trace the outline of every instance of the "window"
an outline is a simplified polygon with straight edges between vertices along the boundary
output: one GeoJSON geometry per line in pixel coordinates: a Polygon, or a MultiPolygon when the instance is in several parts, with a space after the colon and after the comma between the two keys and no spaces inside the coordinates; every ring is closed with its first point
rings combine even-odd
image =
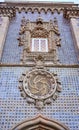
{"type": "Polygon", "coordinates": [[[47,38],[33,38],[32,41],[32,50],[31,48],[32,52],[48,52],[48,43],[47,38]]]}

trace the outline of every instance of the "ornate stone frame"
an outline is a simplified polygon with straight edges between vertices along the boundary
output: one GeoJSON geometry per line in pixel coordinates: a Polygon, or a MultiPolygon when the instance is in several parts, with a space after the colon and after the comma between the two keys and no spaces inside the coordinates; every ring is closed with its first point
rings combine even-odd
{"type": "Polygon", "coordinates": [[[19,46],[22,46],[23,44],[23,51],[21,59],[21,63],[24,64],[28,64],[29,61],[33,62],[32,64],[34,64],[34,57],[35,58],[40,55],[44,58],[44,61],[49,61],[47,62],[51,61],[53,65],[54,64],[58,64],[58,58],[56,52],[56,46],[60,46],[60,40],[61,40],[59,35],[60,35],[58,28],[58,26],[56,18],[55,17],[53,21],[51,20],[48,22],[42,22],[44,21],[40,18],[37,19],[36,22],[31,22],[28,20],[27,20],[23,17],[22,21],[21,22],[21,26],[19,34],[20,35],[18,39],[19,41],[19,46]],[[31,52],[31,49],[30,51],[31,46],[32,38],[47,38],[48,40],[48,52],[31,52]]]}

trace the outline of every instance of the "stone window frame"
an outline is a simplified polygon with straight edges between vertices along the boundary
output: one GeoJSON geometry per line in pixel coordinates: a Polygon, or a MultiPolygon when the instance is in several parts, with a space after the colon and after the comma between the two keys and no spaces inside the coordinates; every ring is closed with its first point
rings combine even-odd
{"type": "MultiPolygon", "coordinates": [[[[44,59],[44,61],[52,61],[52,64],[59,64],[58,61],[58,57],[56,51],[57,53],[56,48],[56,46],[61,46],[60,42],[61,38],[60,40],[60,35],[58,26],[57,22],[58,21],[54,18],[53,22],[51,19],[49,22],[45,22],[40,18],[37,19],[36,22],[32,22],[24,17],[23,17],[21,21],[21,27],[19,33],[20,37],[18,38],[19,42],[19,46],[23,46],[23,52],[21,58],[21,63],[24,64],[28,64],[29,61],[33,61],[33,65],[34,64],[34,60],[37,56],[41,55],[44,59]],[[35,52],[31,51],[32,39],[33,38],[47,38],[48,40],[48,51],[46,52],[38,52],[40,51],[36,52],[38,51],[35,52]]],[[[30,66],[30,63],[29,64],[30,66]]]]}

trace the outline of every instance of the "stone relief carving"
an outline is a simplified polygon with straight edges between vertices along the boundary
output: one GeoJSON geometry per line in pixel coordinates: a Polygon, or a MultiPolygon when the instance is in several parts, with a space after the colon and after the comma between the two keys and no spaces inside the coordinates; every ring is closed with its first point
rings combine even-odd
{"type": "Polygon", "coordinates": [[[31,70],[28,72],[23,73],[19,80],[19,88],[21,92],[21,96],[22,96],[26,99],[28,103],[32,103],[35,104],[36,108],[41,109],[43,108],[45,104],[51,104],[52,102],[52,100],[54,100],[58,97],[58,93],[61,92],[61,84],[57,77],[57,74],[53,73],[49,72],[51,71],[46,70],[45,66],[44,68],[43,57],[40,56],[35,59],[36,63],[36,67],[31,70]]]}
{"type": "Polygon", "coordinates": [[[1,4],[0,2],[0,15],[4,17],[9,17],[11,19],[16,16],[16,12],[15,7],[8,6],[5,4],[1,4]]]}
{"type": "Polygon", "coordinates": [[[37,57],[37,55],[41,55],[43,56],[45,61],[52,61],[52,64],[59,64],[58,56],[57,55],[56,50],[56,46],[61,46],[60,41],[61,41],[60,36],[59,30],[58,27],[57,20],[55,17],[53,21],[51,20],[48,22],[43,22],[43,21],[40,17],[35,21],[37,22],[30,22],[30,21],[25,19],[25,18],[24,16],[21,22],[21,27],[19,33],[19,39],[18,37],[19,42],[19,46],[23,46],[23,51],[21,59],[21,63],[23,64],[27,64],[29,60],[30,61],[33,61],[33,65],[34,63],[34,57],[37,57]],[[47,38],[48,40],[48,53],[44,52],[32,52],[31,49],[32,38],[47,38]]]}

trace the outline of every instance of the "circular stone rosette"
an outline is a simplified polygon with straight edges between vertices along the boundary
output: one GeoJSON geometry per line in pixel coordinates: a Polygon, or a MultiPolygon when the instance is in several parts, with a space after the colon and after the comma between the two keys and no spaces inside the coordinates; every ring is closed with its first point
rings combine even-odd
{"type": "Polygon", "coordinates": [[[29,72],[25,77],[23,81],[23,87],[26,94],[32,98],[37,99],[41,99],[39,100],[43,99],[47,99],[48,98],[55,93],[57,85],[56,81],[53,75],[46,71],[42,70],[34,70],[30,72],[29,72]]]}
{"type": "Polygon", "coordinates": [[[20,89],[20,91],[22,91],[21,95],[26,98],[27,96],[29,100],[29,102],[32,102],[33,104],[33,100],[35,104],[39,106],[37,107],[42,106],[47,103],[47,104],[51,103],[53,97],[54,101],[55,100],[57,96],[57,93],[61,91],[61,87],[60,82],[59,82],[56,74],[53,74],[46,70],[42,69],[35,69],[33,70],[28,72],[22,75],[19,81],[21,83],[19,87],[20,89]],[[40,104],[42,105],[39,105],[40,104]]]}

